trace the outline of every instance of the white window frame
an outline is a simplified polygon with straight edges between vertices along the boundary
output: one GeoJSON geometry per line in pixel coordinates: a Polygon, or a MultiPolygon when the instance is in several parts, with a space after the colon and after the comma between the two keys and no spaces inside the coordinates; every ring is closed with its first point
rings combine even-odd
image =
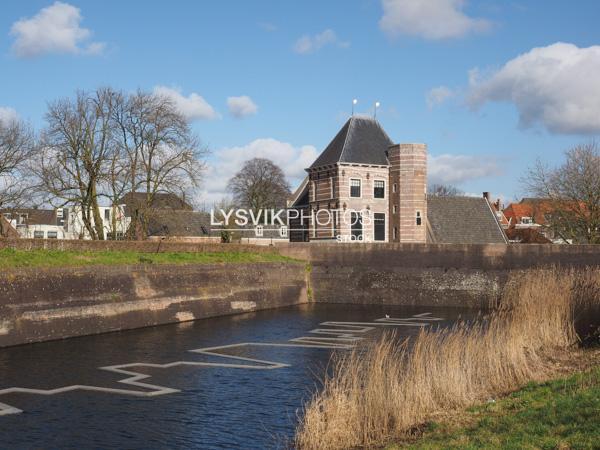
{"type": "Polygon", "coordinates": [[[397,191],[397,183],[393,183],[393,193],[396,193],[397,191]]]}
{"type": "Polygon", "coordinates": [[[360,178],[351,178],[353,177],[349,178],[349,189],[350,189],[349,193],[349,197],[352,198],[362,198],[362,179],[360,178]],[[352,193],[352,181],[358,181],[359,183],[359,196],[353,196],[352,193]]]}
{"type": "Polygon", "coordinates": [[[279,232],[281,237],[284,238],[288,237],[288,227],[285,225],[284,225],[280,227],[279,232]]]}
{"type": "Polygon", "coordinates": [[[263,237],[264,233],[264,227],[261,225],[257,225],[255,228],[255,233],[256,237],[263,237]]]}
{"type": "Polygon", "coordinates": [[[393,208],[393,214],[397,214],[397,206],[398,205],[394,204],[392,210],[393,208]]]}
{"type": "Polygon", "coordinates": [[[422,214],[420,210],[418,210],[416,211],[415,220],[415,225],[418,226],[422,226],[423,222],[423,218],[422,214]],[[420,220],[420,224],[419,222],[420,220]]]}
{"type": "Polygon", "coordinates": [[[384,179],[374,179],[373,182],[373,198],[377,200],[382,200],[387,198],[386,191],[386,180],[384,179]],[[383,197],[375,197],[375,183],[379,181],[383,183],[383,197]]]}

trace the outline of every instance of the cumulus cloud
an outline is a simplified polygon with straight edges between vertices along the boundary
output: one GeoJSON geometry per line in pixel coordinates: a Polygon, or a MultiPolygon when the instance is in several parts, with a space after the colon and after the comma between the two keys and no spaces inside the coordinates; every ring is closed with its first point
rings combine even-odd
{"type": "Polygon", "coordinates": [[[191,121],[201,119],[212,119],[219,118],[219,115],[207,101],[203,97],[196,93],[192,93],[187,97],[182,94],[180,89],[163,86],[155,86],[153,92],[157,95],[164,96],[171,99],[175,105],[188,121],[191,121]]]}
{"type": "Polygon", "coordinates": [[[420,37],[433,40],[463,37],[469,33],[486,31],[491,27],[491,23],[486,19],[468,17],[462,10],[465,4],[465,0],[382,0],[383,15],[379,23],[380,27],[388,36],[393,37],[400,35],[406,35],[420,37]]]}
{"type": "Polygon", "coordinates": [[[519,112],[520,126],[529,127],[540,124],[553,133],[578,134],[590,134],[600,132],[600,84],[597,77],[600,72],[600,46],[580,48],[572,44],[559,42],[548,46],[535,48],[507,62],[503,67],[487,76],[482,76],[476,68],[470,74],[468,101],[473,108],[477,108],[488,102],[512,102],[519,112]]]}
{"type": "Polygon", "coordinates": [[[12,122],[18,120],[19,118],[18,114],[15,109],[8,107],[0,107],[0,123],[4,123],[4,124],[12,122]]]}
{"type": "Polygon", "coordinates": [[[309,166],[318,156],[316,147],[309,145],[296,147],[291,144],[271,138],[261,138],[253,141],[246,145],[224,148],[214,152],[213,156],[207,165],[206,177],[203,183],[202,199],[208,203],[220,200],[227,195],[226,187],[230,178],[241,169],[244,162],[255,157],[268,158],[281,167],[294,190],[306,174],[304,169],[309,166]]]}
{"type": "Polygon", "coordinates": [[[297,40],[293,48],[296,53],[305,54],[313,53],[327,45],[335,45],[344,48],[349,47],[349,42],[340,40],[334,31],[330,29],[327,29],[322,32],[315,35],[304,35],[297,40]]]}
{"type": "Polygon", "coordinates": [[[428,155],[428,182],[431,184],[458,184],[476,179],[501,175],[504,172],[501,166],[495,159],[485,156],[443,154],[438,156],[428,155]]]}
{"type": "Polygon", "coordinates": [[[247,116],[256,114],[258,110],[257,106],[249,96],[242,95],[244,96],[235,96],[227,98],[227,104],[230,112],[234,117],[238,118],[242,118],[247,116]]]}
{"type": "Polygon", "coordinates": [[[431,109],[436,106],[441,104],[454,95],[452,90],[445,86],[439,86],[429,90],[426,95],[426,102],[429,109],[431,109]]]}
{"type": "Polygon", "coordinates": [[[50,6],[42,9],[33,17],[20,19],[12,25],[10,33],[15,39],[11,50],[19,57],[33,57],[49,53],[94,54],[99,54],[104,50],[105,44],[100,42],[87,42],[92,34],[90,30],[79,26],[82,19],[80,9],[69,4],[57,1],[50,6]]]}

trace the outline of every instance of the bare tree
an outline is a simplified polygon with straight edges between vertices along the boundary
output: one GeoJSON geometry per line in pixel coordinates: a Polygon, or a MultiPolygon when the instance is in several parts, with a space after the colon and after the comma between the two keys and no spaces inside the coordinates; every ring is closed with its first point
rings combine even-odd
{"type": "MultiPolygon", "coordinates": [[[[0,210],[10,208],[14,209],[23,205],[30,196],[31,188],[27,166],[34,153],[35,147],[34,136],[30,127],[18,119],[0,121],[0,210]]],[[[0,220],[0,236],[4,236],[7,230],[4,229],[5,222],[0,220]]]]}
{"type": "Polygon", "coordinates": [[[464,195],[463,191],[452,185],[434,184],[429,187],[428,192],[430,195],[440,197],[452,197],[464,195]]]}
{"type": "Polygon", "coordinates": [[[139,211],[134,211],[132,230],[140,237],[147,234],[149,220],[151,215],[155,198],[158,193],[171,193],[181,196],[199,185],[204,165],[202,159],[207,153],[207,149],[202,147],[190,128],[185,118],[177,109],[170,98],[139,91],[129,97],[122,107],[116,109],[114,119],[118,130],[119,144],[128,161],[128,179],[133,193],[138,192],[145,194],[145,199],[139,211]]]}
{"type": "Polygon", "coordinates": [[[111,120],[115,94],[110,88],[102,88],[90,94],[79,90],[74,99],[63,99],[49,104],[46,120],[48,124],[42,135],[40,157],[36,166],[40,187],[48,196],[51,202],[59,201],[61,205],[74,205],[81,214],[84,227],[92,239],[104,239],[104,227],[99,207],[100,187],[114,142],[114,132],[111,120]]]}
{"type": "Polygon", "coordinates": [[[255,210],[273,208],[284,208],[286,205],[286,200],[290,193],[290,187],[281,168],[268,159],[262,158],[255,158],[245,162],[241,170],[229,180],[228,189],[231,193],[237,206],[255,210]]]}
{"type": "Polygon", "coordinates": [[[551,168],[538,159],[535,166],[528,171],[522,182],[529,192],[535,196],[547,199],[550,211],[546,215],[547,222],[552,231],[566,241],[580,243],[600,244],[600,148],[596,142],[578,145],[565,152],[566,161],[562,165],[555,168],[551,168]]]}

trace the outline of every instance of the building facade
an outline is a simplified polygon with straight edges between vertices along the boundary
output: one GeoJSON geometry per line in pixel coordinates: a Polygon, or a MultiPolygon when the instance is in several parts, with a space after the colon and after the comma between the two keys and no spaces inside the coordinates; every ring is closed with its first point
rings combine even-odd
{"type": "Polygon", "coordinates": [[[290,241],[314,241],[333,240],[344,242],[426,242],[427,201],[426,197],[427,149],[425,144],[394,144],[378,122],[373,117],[353,116],[348,120],[330,143],[310,167],[306,169],[308,175],[290,201],[290,241]]]}

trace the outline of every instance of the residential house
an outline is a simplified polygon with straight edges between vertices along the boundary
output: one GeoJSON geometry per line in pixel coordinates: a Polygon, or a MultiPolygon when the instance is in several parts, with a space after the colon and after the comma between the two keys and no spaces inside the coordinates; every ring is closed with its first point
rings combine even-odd
{"type": "Polygon", "coordinates": [[[68,237],[64,227],[65,217],[65,211],[62,209],[47,209],[25,208],[17,208],[19,209],[4,210],[0,212],[4,218],[18,234],[19,237],[24,238],[47,239],[64,239],[68,237]]]}
{"type": "Polygon", "coordinates": [[[519,202],[510,204],[502,211],[507,220],[507,224],[505,226],[506,232],[512,242],[517,243],[555,243],[559,244],[570,243],[564,240],[555,234],[550,225],[550,221],[553,211],[553,207],[550,199],[536,198],[524,198],[519,202]]]}
{"type": "MultiPolygon", "coordinates": [[[[125,214],[125,205],[118,205],[116,206],[100,206],[99,211],[102,222],[102,227],[105,239],[110,240],[119,240],[124,239],[132,219],[125,214]]],[[[66,233],[67,239],[90,239],[90,235],[83,219],[82,209],[78,206],[72,206],[74,207],[64,208],[66,219],[64,222],[64,228],[66,233]]],[[[89,220],[92,226],[95,227],[95,220],[92,213],[89,220]]]]}

